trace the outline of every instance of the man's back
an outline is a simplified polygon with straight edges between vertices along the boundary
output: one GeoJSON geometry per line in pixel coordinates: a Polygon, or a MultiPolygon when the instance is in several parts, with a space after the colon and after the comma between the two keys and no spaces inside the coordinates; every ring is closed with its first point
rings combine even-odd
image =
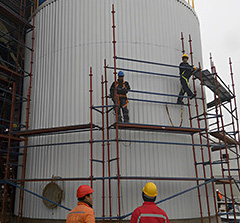
{"type": "Polygon", "coordinates": [[[67,218],[66,223],[94,223],[95,221],[95,217],[94,210],[86,204],[82,202],[79,202],[77,207],[70,211],[67,218]]]}
{"type": "Polygon", "coordinates": [[[134,210],[134,211],[132,215],[130,223],[135,223],[139,222],[144,223],[150,223],[148,222],[155,223],[169,223],[169,221],[167,215],[163,210],[156,206],[157,205],[153,202],[144,202],[143,205],[134,210]]]}

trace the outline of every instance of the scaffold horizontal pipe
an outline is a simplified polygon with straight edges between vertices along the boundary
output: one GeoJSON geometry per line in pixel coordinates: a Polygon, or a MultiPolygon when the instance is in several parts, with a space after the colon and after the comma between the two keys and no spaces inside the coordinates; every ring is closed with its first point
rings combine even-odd
{"type": "MultiPolygon", "coordinates": [[[[12,94],[12,91],[8,90],[4,88],[0,87],[0,91],[1,90],[8,93],[12,94]]],[[[17,97],[21,98],[25,100],[26,100],[28,99],[18,94],[14,94],[16,95],[16,100],[18,100],[17,97]]]]}
{"type": "Polygon", "coordinates": [[[133,101],[144,102],[152,103],[161,104],[168,104],[180,106],[189,106],[186,104],[178,104],[173,102],[159,101],[152,100],[140,99],[132,98],[128,98],[129,101],[133,101]]]}
{"type": "Polygon", "coordinates": [[[185,146],[189,146],[193,147],[191,146],[207,147],[209,145],[205,144],[199,144],[185,143],[169,142],[153,141],[136,140],[129,140],[123,139],[119,139],[120,142],[125,142],[140,143],[158,144],[169,145],[178,145],[185,146]]]}
{"type": "Polygon", "coordinates": [[[64,206],[49,199],[33,192],[25,188],[21,187],[20,186],[9,181],[5,179],[3,181],[8,184],[17,188],[33,195],[41,199],[43,199],[60,207],[69,211],[72,210],[64,206]]]}
{"type": "Polygon", "coordinates": [[[92,106],[92,108],[104,108],[115,107],[115,105],[106,105],[102,106],[92,106]]]}
{"type": "MultiPolygon", "coordinates": [[[[21,153],[10,151],[10,154],[18,156],[23,155],[23,153],[21,153]]],[[[7,153],[7,150],[1,149],[0,148],[0,152],[5,153],[7,153]]]]}
{"type": "MultiPolygon", "coordinates": [[[[28,73],[26,74],[30,75],[30,73],[22,69],[22,68],[12,64],[7,61],[0,58],[0,61],[5,62],[3,63],[7,64],[12,67],[16,69],[17,70],[19,70],[23,72],[24,73],[28,73]]],[[[18,73],[18,74],[18,76],[23,77],[22,74],[19,73],[17,72],[19,71],[13,71],[16,73],[18,73]]]]}
{"type": "Polygon", "coordinates": [[[113,217],[95,217],[95,220],[110,220],[119,219],[119,217],[117,216],[113,217]]]}
{"type": "MultiPolygon", "coordinates": [[[[0,31],[0,32],[9,38],[18,43],[23,47],[31,51],[32,49],[25,45],[21,42],[19,41],[15,38],[1,30],[0,31]]],[[[7,40],[7,39],[5,36],[4,38],[7,40]]]]}
{"type": "MultiPolygon", "coordinates": [[[[91,143],[89,139],[88,141],[80,141],[72,142],[52,143],[45,144],[31,145],[25,146],[11,147],[10,149],[28,148],[42,147],[51,146],[61,146],[68,145],[83,144],[91,143]]],[[[112,140],[93,140],[92,143],[99,143],[104,142],[117,141],[114,139],[112,140]]]]}
{"type": "MultiPolygon", "coordinates": [[[[154,65],[161,66],[163,66],[175,68],[182,68],[187,69],[185,68],[187,67],[180,67],[182,66],[168,64],[155,62],[148,61],[135,59],[120,57],[116,57],[116,59],[121,60],[129,61],[133,62],[142,63],[154,65]]],[[[193,69],[191,68],[187,68],[188,69],[193,69]]]]}
{"type": "MultiPolygon", "coordinates": [[[[16,124],[22,127],[24,127],[26,126],[22,124],[17,122],[14,122],[14,124],[16,124]]],[[[10,123],[10,120],[0,118],[0,120],[6,122],[10,123]]]]}
{"type": "MultiPolygon", "coordinates": [[[[204,178],[184,177],[163,177],[143,176],[120,176],[120,179],[125,180],[151,180],[170,181],[207,181],[212,179],[210,178],[204,178]]],[[[77,177],[75,178],[43,178],[15,179],[8,179],[9,181],[14,182],[23,182],[21,181],[30,182],[51,181],[91,181],[91,179],[90,177],[77,177]]],[[[117,176],[112,176],[110,177],[94,177],[92,178],[94,181],[101,180],[109,180],[107,179],[117,180],[117,176]]],[[[227,178],[214,178],[217,180],[230,180],[227,178]]]]}
{"type": "MultiPolygon", "coordinates": [[[[171,97],[177,97],[186,98],[190,98],[188,96],[184,96],[172,94],[167,94],[155,92],[142,91],[136,90],[129,90],[129,92],[138,93],[149,94],[153,95],[157,95],[171,97]]],[[[203,99],[201,98],[195,98],[198,99],[203,99]]]]}
{"type": "MultiPolygon", "coordinates": [[[[147,74],[151,75],[162,76],[173,78],[180,78],[180,76],[178,75],[165,74],[161,73],[151,72],[138,70],[123,68],[118,67],[115,69],[119,70],[131,72],[143,74],[147,74]]],[[[107,67],[107,69],[115,70],[114,69],[114,67],[107,67]]]]}
{"type": "MultiPolygon", "coordinates": [[[[209,116],[213,116],[214,118],[221,117],[221,115],[213,114],[208,113],[205,115],[209,116]]],[[[190,119],[200,118],[198,117],[204,116],[204,113],[201,114],[196,116],[194,116],[190,119]]]]}

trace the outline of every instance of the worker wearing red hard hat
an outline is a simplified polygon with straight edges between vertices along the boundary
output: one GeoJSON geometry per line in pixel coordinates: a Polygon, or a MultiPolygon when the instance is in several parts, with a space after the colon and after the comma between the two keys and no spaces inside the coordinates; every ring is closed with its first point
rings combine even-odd
{"type": "Polygon", "coordinates": [[[77,193],[78,202],[77,207],[70,211],[67,218],[66,223],[95,223],[95,214],[93,208],[92,210],[93,199],[93,195],[92,195],[94,191],[92,188],[87,185],[82,185],[78,188],[77,193]]]}
{"type": "Polygon", "coordinates": [[[142,197],[144,201],[143,205],[135,209],[133,213],[131,218],[130,223],[139,223],[137,222],[146,223],[150,223],[148,222],[155,223],[170,223],[167,214],[160,208],[155,204],[156,197],[158,193],[157,191],[157,187],[154,183],[150,182],[148,183],[147,183],[143,189],[142,193],[142,197]]]}

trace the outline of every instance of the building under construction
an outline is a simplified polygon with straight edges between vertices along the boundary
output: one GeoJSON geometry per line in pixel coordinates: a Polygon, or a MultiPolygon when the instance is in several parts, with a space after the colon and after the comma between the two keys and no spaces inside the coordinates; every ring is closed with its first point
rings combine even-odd
{"type": "Polygon", "coordinates": [[[0,0],[0,102],[1,106],[0,127],[0,174],[1,222],[64,222],[69,211],[76,206],[76,191],[79,185],[88,184],[94,188],[94,208],[97,221],[129,221],[132,211],[142,203],[142,189],[146,182],[152,181],[157,185],[159,192],[156,203],[167,212],[171,222],[239,222],[240,187],[239,149],[240,141],[237,102],[235,91],[232,62],[229,57],[229,72],[231,83],[224,83],[214,64],[212,56],[210,55],[211,70],[207,70],[203,68],[199,20],[195,11],[193,1],[177,0],[49,0],[45,1],[25,0],[0,0]],[[130,123],[118,122],[114,111],[116,107],[109,98],[109,89],[120,70],[124,71],[126,80],[130,83],[131,89],[128,94],[130,123]],[[184,104],[180,105],[176,103],[181,86],[179,80],[179,64],[183,53],[190,55],[189,63],[199,68],[194,74],[190,84],[197,96],[194,100],[182,95],[184,104]],[[221,191],[221,199],[218,199],[217,190],[221,191]]]}

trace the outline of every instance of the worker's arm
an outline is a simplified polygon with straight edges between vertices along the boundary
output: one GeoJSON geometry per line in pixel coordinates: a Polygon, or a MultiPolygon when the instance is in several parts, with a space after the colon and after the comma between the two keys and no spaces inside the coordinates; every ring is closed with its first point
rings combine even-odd
{"type": "Polygon", "coordinates": [[[140,213],[138,209],[135,209],[131,217],[130,223],[137,223],[138,221],[138,219],[140,215],[140,213]]]}
{"type": "Polygon", "coordinates": [[[115,82],[113,82],[110,88],[110,96],[113,100],[114,99],[115,91],[115,82]]]}
{"type": "Polygon", "coordinates": [[[90,212],[86,214],[85,223],[95,223],[95,215],[94,210],[91,210],[90,212]]]}
{"type": "Polygon", "coordinates": [[[181,75],[185,73],[185,72],[189,72],[190,70],[193,71],[194,70],[193,66],[192,66],[187,63],[183,63],[183,62],[179,65],[180,73],[181,75]]]}
{"type": "Polygon", "coordinates": [[[128,82],[127,81],[125,85],[126,91],[127,94],[130,89],[130,86],[128,82]]]}

